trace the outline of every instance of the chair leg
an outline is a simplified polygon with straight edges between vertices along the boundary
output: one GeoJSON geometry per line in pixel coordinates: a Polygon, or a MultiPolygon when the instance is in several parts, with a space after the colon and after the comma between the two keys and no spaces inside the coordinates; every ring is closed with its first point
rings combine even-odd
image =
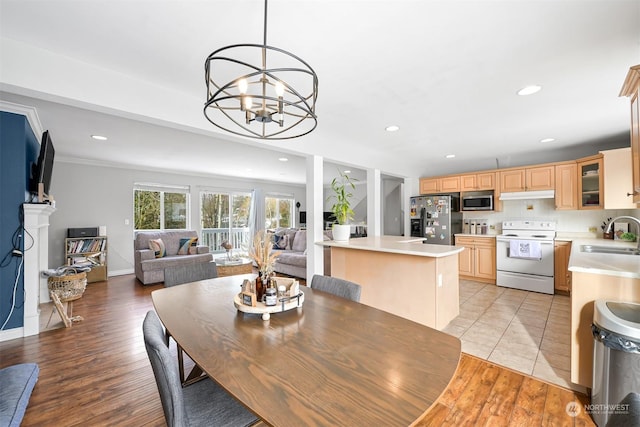
{"type": "Polygon", "coordinates": [[[184,370],[184,362],[183,351],[180,345],[176,342],[177,349],[177,353],[179,369],[179,376],[181,384],[184,386],[185,381],[184,370]]]}

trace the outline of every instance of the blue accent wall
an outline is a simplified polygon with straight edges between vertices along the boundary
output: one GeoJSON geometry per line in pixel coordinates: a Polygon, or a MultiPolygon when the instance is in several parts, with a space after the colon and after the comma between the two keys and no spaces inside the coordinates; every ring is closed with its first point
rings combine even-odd
{"type": "Polygon", "coordinates": [[[24,251],[22,221],[22,204],[29,200],[28,186],[30,177],[31,164],[36,162],[39,151],[39,143],[32,131],[28,121],[25,116],[6,112],[0,112],[0,327],[6,320],[11,311],[14,288],[18,276],[15,303],[15,307],[7,324],[5,330],[22,327],[24,315],[24,268],[20,264],[21,258],[10,255],[15,245],[24,251]]]}

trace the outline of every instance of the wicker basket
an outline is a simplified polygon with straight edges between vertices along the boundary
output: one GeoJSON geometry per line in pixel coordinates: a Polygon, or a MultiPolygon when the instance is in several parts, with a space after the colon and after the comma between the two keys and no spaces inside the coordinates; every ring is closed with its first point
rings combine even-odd
{"type": "Polygon", "coordinates": [[[57,295],[62,302],[74,301],[82,297],[86,287],[87,281],[85,272],[81,272],[79,273],[69,274],[62,276],[53,276],[48,278],[48,286],[49,290],[57,295]]]}

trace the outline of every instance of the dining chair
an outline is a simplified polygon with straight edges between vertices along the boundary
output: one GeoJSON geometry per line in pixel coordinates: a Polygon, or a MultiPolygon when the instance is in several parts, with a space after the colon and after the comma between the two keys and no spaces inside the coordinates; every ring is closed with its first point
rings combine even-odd
{"type": "Polygon", "coordinates": [[[169,348],[165,341],[164,329],[156,313],[152,310],[147,313],[143,323],[143,333],[146,350],[151,363],[168,427],[199,426],[249,426],[257,422],[257,418],[216,383],[210,379],[204,380],[183,388],[178,377],[174,359],[170,353],[169,348]]]}
{"type": "Polygon", "coordinates": [[[360,302],[361,289],[361,285],[342,279],[320,275],[314,275],[311,282],[311,288],[330,293],[337,296],[357,302],[360,302]]]}
{"type": "MultiPolygon", "coordinates": [[[[216,262],[201,263],[182,265],[164,268],[164,287],[170,287],[186,283],[218,277],[216,262]]],[[[199,367],[192,371],[187,380],[185,379],[184,364],[184,351],[177,342],[177,352],[180,380],[183,386],[206,377],[206,375],[199,375],[202,371],[199,367]]],[[[166,339],[168,343],[170,335],[168,331],[166,333],[166,339]]]]}

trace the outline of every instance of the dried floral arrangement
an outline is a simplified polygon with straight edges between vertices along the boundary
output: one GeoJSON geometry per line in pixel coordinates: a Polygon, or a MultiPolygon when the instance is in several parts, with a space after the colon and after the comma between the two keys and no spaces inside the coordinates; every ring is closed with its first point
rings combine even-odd
{"type": "Polygon", "coordinates": [[[264,230],[260,230],[254,235],[252,247],[249,252],[250,257],[255,261],[262,277],[267,277],[273,273],[275,261],[279,254],[279,252],[273,252],[273,241],[272,234],[264,230]]]}

